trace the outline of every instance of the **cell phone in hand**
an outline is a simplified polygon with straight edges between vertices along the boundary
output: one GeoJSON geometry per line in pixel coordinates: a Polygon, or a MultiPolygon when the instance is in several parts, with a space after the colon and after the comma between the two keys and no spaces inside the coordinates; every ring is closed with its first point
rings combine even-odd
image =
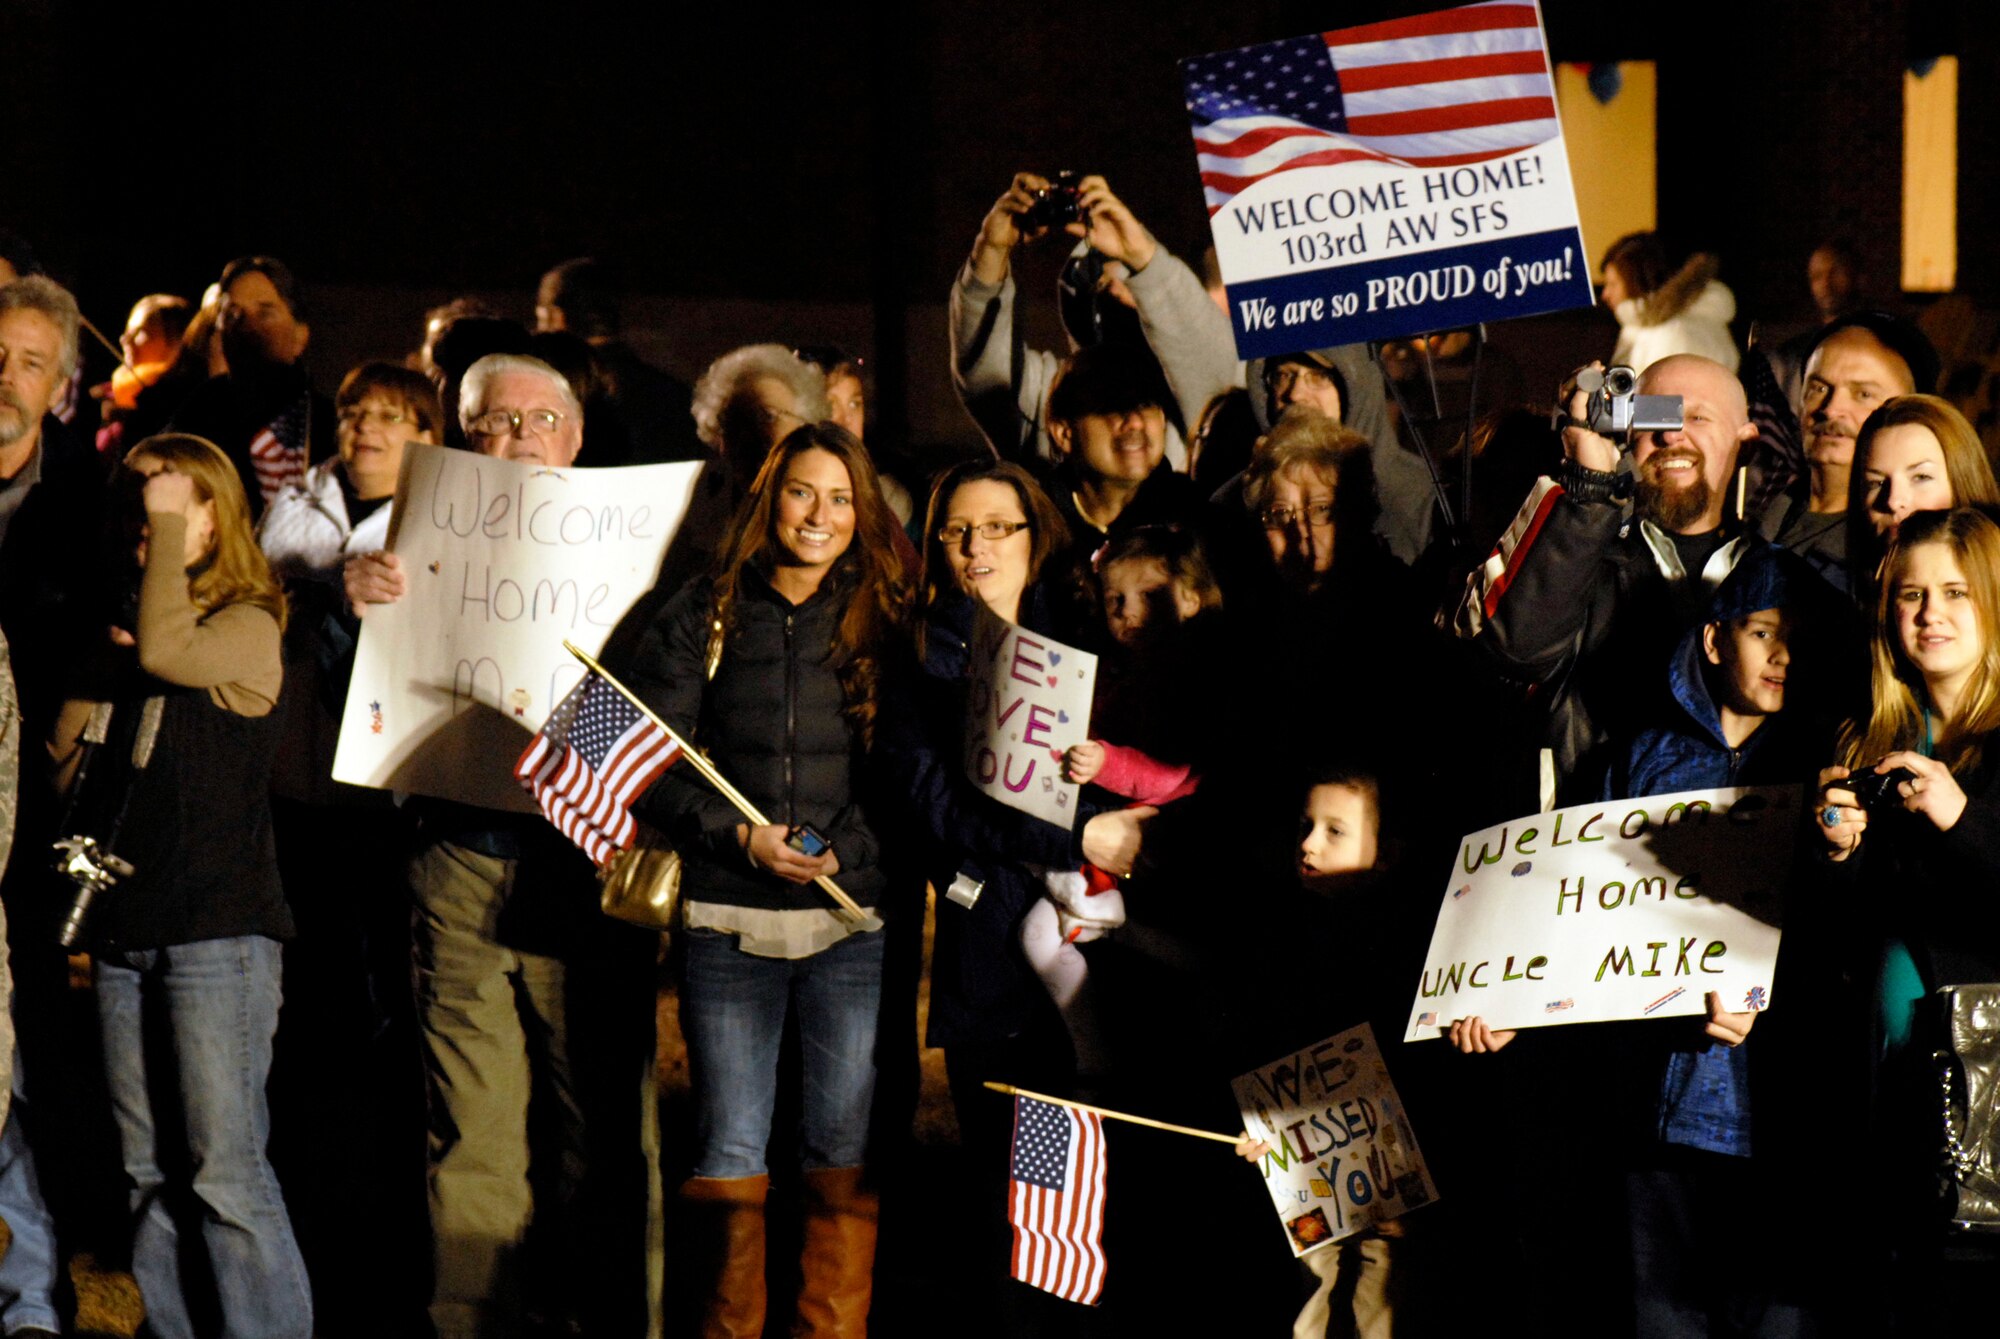
{"type": "Polygon", "coordinates": [[[818,857],[832,848],[829,840],[810,824],[801,823],[792,827],[786,839],[786,846],[810,858],[818,857]]]}

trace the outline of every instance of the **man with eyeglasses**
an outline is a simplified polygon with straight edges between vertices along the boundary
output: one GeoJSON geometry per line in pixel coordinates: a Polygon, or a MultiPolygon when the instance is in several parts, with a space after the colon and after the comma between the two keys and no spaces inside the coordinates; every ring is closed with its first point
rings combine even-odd
{"type": "Polygon", "coordinates": [[[218,331],[229,371],[194,390],[174,413],[168,428],[208,438],[226,452],[239,469],[254,519],[286,487],[302,484],[308,466],[334,455],[336,436],[332,402],[313,387],[304,359],[311,329],[302,318],[296,279],[285,263],[271,256],[244,256],[231,261],[222,271],[218,331]]]}
{"type": "MultiPolygon", "coordinates": [[[[608,1333],[643,1333],[646,1309],[647,1189],[657,1174],[657,1136],[630,1098],[643,1097],[653,1051],[652,936],[598,914],[594,870],[544,818],[428,799],[420,804],[418,850],[408,870],[414,903],[417,996],[429,1109],[429,1194],[435,1277],[429,1315],[440,1339],[492,1339],[592,1320],[608,1333]],[[538,1114],[532,1148],[528,1119],[531,1095],[538,1114]],[[539,1174],[535,1194],[527,1181],[531,1159],[539,1174]],[[570,1045],[587,1027],[588,1052],[570,1045]],[[591,971],[571,974],[569,966],[587,960],[591,971]]],[[[583,441],[583,409],[567,380],[551,366],[531,357],[494,353],[472,364],[461,383],[458,414],[468,444],[482,454],[559,470],[573,466],[583,441]]],[[[345,586],[356,611],[404,596],[409,581],[396,555],[378,552],[349,562],[345,586]]]]}

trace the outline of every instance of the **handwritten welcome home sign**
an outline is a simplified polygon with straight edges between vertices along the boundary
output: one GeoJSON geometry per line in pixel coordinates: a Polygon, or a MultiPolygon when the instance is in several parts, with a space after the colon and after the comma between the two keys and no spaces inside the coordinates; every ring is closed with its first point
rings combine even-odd
{"type": "Polygon", "coordinates": [[[1062,777],[1062,756],[1071,745],[1087,740],[1098,658],[1008,623],[979,604],[973,630],[964,756],[968,778],[982,791],[1005,804],[1070,830],[1073,824],[1079,787],[1062,777]]]}
{"type": "Polygon", "coordinates": [[[652,585],[667,546],[687,511],[699,464],[560,470],[415,443],[405,448],[388,548],[400,556],[410,590],[399,602],[371,607],[363,623],[333,771],[340,781],[465,801],[493,808],[534,811],[534,803],[512,778],[511,769],[528,739],[584,671],[561,644],[565,638],[596,655],[614,625],[652,585]]]}
{"type": "Polygon", "coordinates": [[[1427,1204],[1439,1197],[1370,1026],[1365,1023],[1234,1079],[1232,1086],[1247,1132],[1271,1146],[1261,1168],[1296,1257],[1427,1204]]]}
{"type": "Polygon", "coordinates": [[[1405,1040],[1439,1037],[1458,1018],[1479,1015],[1495,1029],[1705,1013],[1707,992],[1716,991],[1732,1013],[1768,1008],[1780,935],[1782,897],[1798,839],[1802,786],[1707,790],[1578,806],[1530,816],[1470,834],[1462,841],[1424,966],[1405,1040]]]}

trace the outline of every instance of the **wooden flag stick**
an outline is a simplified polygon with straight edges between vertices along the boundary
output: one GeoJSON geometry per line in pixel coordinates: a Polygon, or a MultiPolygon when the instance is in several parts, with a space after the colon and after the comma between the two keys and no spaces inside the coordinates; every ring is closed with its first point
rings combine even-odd
{"type": "MultiPolygon", "coordinates": [[[[609,684],[669,737],[682,755],[755,826],[768,826],[770,821],[718,771],[708,759],[695,749],[647,706],[612,676],[587,652],[565,639],[563,646],[590,670],[609,684]]],[[[847,918],[860,930],[878,930],[883,927],[880,919],[861,908],[828,876],[819,876],[813,881],[833,898],[847,918]]]]}
{"type": "Polygon", "coordinates": [[[1083,1103],[1038,1093],[997,1082],[987,1081],[983,1086],[988,1089],[1100,1115],[1109,1118],[1180,1134],[1236,1145],[1245,1142],[1245,1138],[1161,1121],[1146,1117],[1119,1112],[1083,1103]]]}

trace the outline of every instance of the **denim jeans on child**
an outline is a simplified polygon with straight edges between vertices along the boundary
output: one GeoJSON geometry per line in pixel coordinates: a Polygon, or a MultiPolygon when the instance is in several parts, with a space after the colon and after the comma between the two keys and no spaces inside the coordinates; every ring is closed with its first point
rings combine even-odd
{"type": "Polygon", "coordinates": [[[876,1074],[874,1054],[881,994],[884,934],[855,933],[817,954],[798,959],[764,958],[740,951],[735,935],[692,929],[686,932],[686,971],[679,1002],[696,1104],[697,1153],[692,1173],[704,1178],[741,1178],[764,1174],[778,1080],[778,1059],[788,1011],[795,1011],[803,1063],[801,1160],[806,1170],[860,1166],[864,1160],[876,1074]]]}
{"type": "Polygon", "coordinates": [[[100,955],[97,991],[108,1081],[123,1152],[133,1224],[133,1269],[146,1307],[148,1333],[167,1339],[219,1335],[226,1339],[310,1339],[313,1321],[308,1281],[276,1178],[265,1154],[270,1131],[266,1086],[280,1001],[280,945],[259,935],[100,955]],[[188,1249],[182,1233],[199,1234],[201,1250],[188,1249]],[[206,1258],[206,1277],[189,1267],[206,1258]]]}

